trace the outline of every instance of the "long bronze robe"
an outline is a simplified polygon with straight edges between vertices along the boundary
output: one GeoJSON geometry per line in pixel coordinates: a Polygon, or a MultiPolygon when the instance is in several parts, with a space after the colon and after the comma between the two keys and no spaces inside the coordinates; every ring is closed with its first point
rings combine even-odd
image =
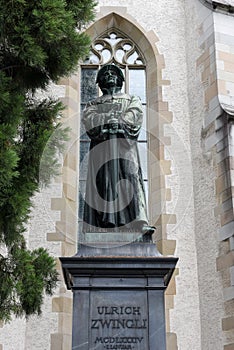
{"type": "Polygon", "coordinates": [[[143,115],[141,102],[138,97],[120,93],[112,95],[104,95],[89,103],[86,107],[83,113],[83,120],[87,133],[91,140],[89,155],[88,170],[86,188],[84,214],[84,231],[94,231],[98,228],[119,228],[123,229],[138,230],[142,224],[148,223],[147,217],[145,193],[137,145],[137,139],[141,128],[143,115]],[[112,135],[106,132],[111,111],[117,110],[120,133],[112,135]]]}

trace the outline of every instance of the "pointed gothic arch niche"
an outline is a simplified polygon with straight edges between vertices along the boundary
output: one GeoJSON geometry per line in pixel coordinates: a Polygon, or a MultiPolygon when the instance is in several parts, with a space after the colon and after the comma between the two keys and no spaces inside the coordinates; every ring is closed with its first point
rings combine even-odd
{"type": "MultiPolygon", "coordinates": [[[[165,183],[163,166],[164,158],[164,137],[163,124],[168,122],[167,118],[162,117],[163,114],[168,113],[166,103],[162,102],[162,87],[163,83],[169,84],[162,80],[162,70],[164,67],[164,62],[163,58],[158,52],[155,44],[158,40],[153,31],[145,33],[143,28],[135,22],[133,18],[127,15],[125,8],[118,7],[116,11],[111,11],[110,7],[101,9],[98,20],[87,29],[87,33],[91,38],[93,45],[91,58],[81,64],[81,70],[91,63],[97,69],[103,64],[113,62],[118,63],[128,76],[131,67],[135,66],[135,68],[144,69],[145,73],[145,86],[146,96],[145,101],[146,107],[146,124],[148,147],[148,182],[149,194],[148,198],[149,204],[149,214],[150,224],[157,224],[157,239],[160,240],[166,239],[166,231],[163,227],[162,222],[162,214],[164,210],[165,201],[168,194],[165,188],[165,183]],[[111,34],[113,39],[121,38],[121,45],[130,45],[133,43],[132,47],[126,47],[125,54],[119,52],[119,57],[112,52],[111,45],[108,45],[108,40],[104,44],[103,40],[109,36],[109,40],[111,40],[111,34]],[[103,61],[103,55],[101,51],[106,50],[106,57],[103,61]],[[123,59],[122,65],[119,59],[123,59]]],[[[80,204],[80,209],[79,218],[82,218],[82,209],[80,204]]],[[[129,92],[129,86],[125,86],[125,91],[129,92]]],[[[93,72],[93,79],[97,73],[93,72]]],[[[81,101],[82,99],[82,90],[81,92],[81,101]]],[[[126,84],[128,84],[128,78],[126,84]]]]}

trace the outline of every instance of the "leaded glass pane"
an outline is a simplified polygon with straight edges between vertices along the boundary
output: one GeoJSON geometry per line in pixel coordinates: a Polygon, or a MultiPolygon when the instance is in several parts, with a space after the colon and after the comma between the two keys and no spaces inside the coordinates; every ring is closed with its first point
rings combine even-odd
{"type": "Polygon", "coordinates": [[[139,142],[138,145],[139,154],[140,158],[141,167],[143,175],[143,179],[147,179],[148,178],[147,173],[148,173],[147,164],[147,143],[145,142],[139,142]]]}
{"type": "Polygon", "coordinates": [[[86,181],[80,181],[79,184],[79,210],[78,214],[79,216],[79,220],[82,220],[83,219],[84,203],[85,193],[86,181]]]}
{"type": "Polygon", "coordinates": [[[146,101],[146,97],[145,74],[145,70],[141,69],[130,69],[129,72],[129,92],[130,94],[139,96],[141,99],[142,103],[145,103],[146,101]]]}
{"type": "Polygon", "coordinates": [[[81,123],[80,128],[80,140],[86,140],[88,143],[90,140],[87,134],[84,126],[83,123],[81,123]]]}
{"type": "Polygon", "coordinates": [[[97,70],[95,69],[89,69],[83,68],[81,72],[81,103],[86,103],[94,99],[97,95],[96,76],[97,70]]]}
{"type": "Polygon", "coordinates": [[[86,180],[87,175],[88,161],[88,154],[90,142],[89,142],[83,141],[85,142],[80,142],[80,179],[82,180],[86,180]]]}
{"type": "Polygon", "coordinates": [[[144,104],[142,107],[144,115],[142,125],[139,136],[138,135],[138,140],[140,141],[144,140],[145,142],[147,139],[147,130],[146,115],[146,107],[144,104]]]}

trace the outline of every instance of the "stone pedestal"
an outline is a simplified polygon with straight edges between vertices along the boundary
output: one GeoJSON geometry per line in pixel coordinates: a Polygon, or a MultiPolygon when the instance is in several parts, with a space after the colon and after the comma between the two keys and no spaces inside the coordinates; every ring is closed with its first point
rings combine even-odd
{"type": "Polygon", "coordinates": [[[94,246],[81,245],[76,256],[60,258],[67,287],[73,291],[73,326],[72,349],[91,350],[129,349],[134,350],[166,350],[165,329],[164,296],[164,292],[170,280],[178,259],[173,257],[163,257],[157,251],[154,243],[130,243],[123,245],[108,245],[108,248],[98,244],[94,246]]]}

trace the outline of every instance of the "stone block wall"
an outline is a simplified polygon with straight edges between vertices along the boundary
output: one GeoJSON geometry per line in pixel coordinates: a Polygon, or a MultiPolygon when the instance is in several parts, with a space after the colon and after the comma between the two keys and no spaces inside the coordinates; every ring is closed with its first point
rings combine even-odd
{"type": "MultiPolygon", "coordinates": [[[[215,203],[213,195],[210,213],[212,209],[214,218],[210,222],[211,226],[213,220],[213,235],[209,234],[211,254],[209,258],[212,262],[212,268],[210,272],[215,278],[213,282],[213,298],[209,294],[211,302],[216,295],[217,301],[212,304],[217,306],[214,312],[215,327],[219,333],[219,343],[213,343],[216,348],[232,348],[234,335],[233,328],[229,323],[234,312],[233,308],[232,281],[231,277],[233,262],[230,258],[232,251],[231,243],[233,238],[233,212],[232,189],[232,162],[231,137],[233,106],[233,91],[232,87],[233,81],[231,61],[234,41],[233,34],[234,18],[226,13],[213,12],[201,6],[199,13],[200,25],[199,30],[200,34],[199,45],[201,53],[197,61],[197,67],[201,73],[201,82],[204,88],[204,99],[203,126],[200,132],[203,157],[203,165],[206,161],[212,171],[212,182],[205,181],[200,178],[199,185],[212,186],[212,191],[215,195],[215,203]],[[216,271],[214,269],[215,264],[217,266],[216,271]],[[213,261],[216,257],[216,264],[213,261]],[[218,320],[222,320],[222,325],[218,320]]],[[[204,327],[204,331],[202,336],[204,347],[210,346],[211,338],[214,328],[204,327]]],[[[203,317],[204,323],[210,323],[211,315],[207,307],[207,317],[203,317]]],[[[205,313],[207,302],[203,309],[205,313]]],[[[207,176],[211,175],[207,170],[207,176]]],[[[204,265],[200,269],[204,271],[204,265]]],[[[202,292],[202,284],[199,291],[202,292]]],[[[203,239],[204,243],[208,241],[203,239]]],[[[199,242],[196,247],[199,248],[199,242]]],[[[208,166],[204,165],[204,169],[208,166]]]]}
{"type": "Polygon", "coordinates": [[[216,185],[217,205],[215,209],[215,214],[220,220],[220,228],[218,232],[218,238],[220,247],[220,251],[216,261],[216,267],[221,276],[223,289],[223,297],[224,313],[222,319],[222,327],[224,338],[224,349],[231,348],[234,346],[234,325],[232,321],[234,313],[234,287],[233,274],[234,258],[233,235],[234,231],[233,220],[233,181],[232,177],[233,169],[233,142],[232,138],[233,126],[233,120],[224,112],[221,118],[223,127],[220,130],[220,134],[222,131],[223,138],[216,144],[217,156],[217,174],[216,185]]]}
{"type": "MultiPolygon", "coordinates": [[[[234,309],[234,243],[233,191],[234,179],[233,172],[233,168],[234,143],[233,139],[234,131],[234,61],[234,17],[225,15],[219,13],[215,13],[214,17],[216,45],[217,73],[218,83],[218,95],[220,103],[224,111],[222,117],[222,128],[218,129],[223,137],[216,145],[217,157],[217,175],[216,192],[218,200],[218,204],[216,208],[216,214],[220,219],[221,226],[218,235],[221,247],[219,256],[217,259],[217,271],[221,273],[223,285],[224,315],[222,319],[222,328],[225,339],[224,345],[224,349],[229,349],[234,348],[234,325],[233,321],[234,309]]],[[[217,124],[216,130],[220,127],[221,123],[217,124]]]]}

